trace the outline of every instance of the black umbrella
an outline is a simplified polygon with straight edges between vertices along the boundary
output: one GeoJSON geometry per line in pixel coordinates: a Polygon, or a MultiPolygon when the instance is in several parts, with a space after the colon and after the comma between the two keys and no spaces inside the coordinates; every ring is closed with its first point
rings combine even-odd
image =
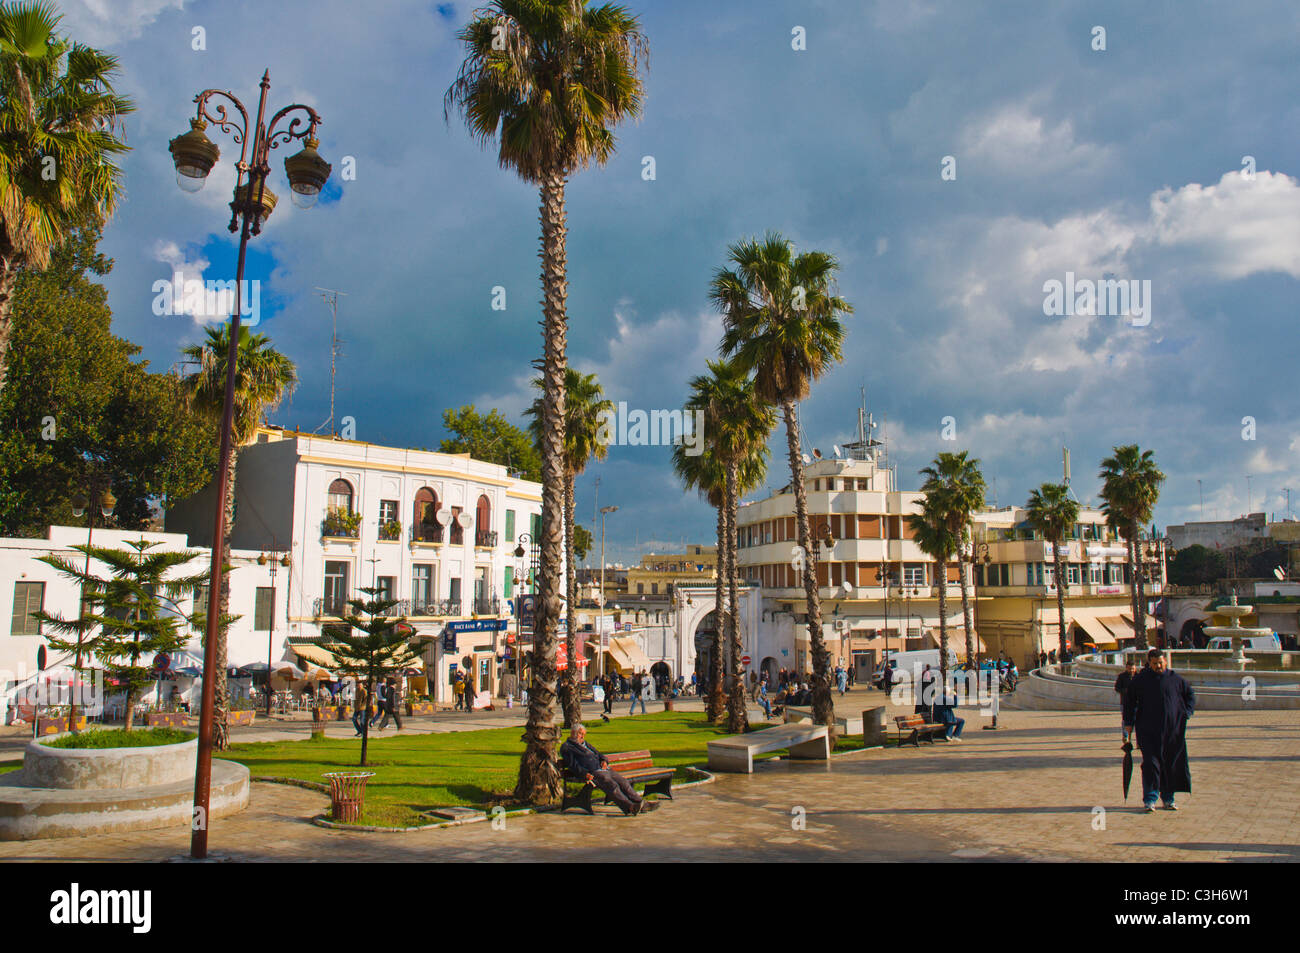
{"type": "Polygon", "coordinates": [[[1131,742],[1125,741],[1121,748],[1124,753],[1122,765],[1122,772],[1123,792],[1125,800],[1127,800],[1133,771],[1133,758],[1132,756],[1133,746],[1131,742]]]}

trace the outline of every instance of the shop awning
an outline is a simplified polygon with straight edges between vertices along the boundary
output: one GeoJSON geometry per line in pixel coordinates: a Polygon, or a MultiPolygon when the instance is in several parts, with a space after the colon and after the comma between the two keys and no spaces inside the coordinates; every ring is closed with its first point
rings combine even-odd
{"type": "Polygon", "coordinates": [[[1097,620],[1109,630],[1117,641],[1128,640],[1134,640],[1137,636],[1126,618],[1118,616],[1100,616],[1097,620]]]}
{"type": "MultiPolygon", "coordinates": [[[[1147,614],[1145,618],[1146,631],[1150,632],[1154,632],[1160,623],[1154,616],[1147,614]]],[[[1131,614],[1125,613],[1120,616],[1132,629],[1133,618],[1131,614]]]]}
{"type": "Polygon", "coordinates": [[[1079,612],[1072,615],[1069,620],[1086,633],[1097,648],[1118,647],[1117,639],[1096,616],[1079,612]]]}
{"type": "Polygon", "coordinates": [[[616,666],[623,675],[630,675],[638,671],[649,671],[650,661],[634,638],[628,637],[610,639],[607,651],[616,666]]]}
{"type": "Polygon", "coordinates": [[[331,652],[317,645],[311,644],[292,644],[290,647],[303,663],[309,663],[314,666],[332,669],[338,666],[338,660],[331,652]]]}

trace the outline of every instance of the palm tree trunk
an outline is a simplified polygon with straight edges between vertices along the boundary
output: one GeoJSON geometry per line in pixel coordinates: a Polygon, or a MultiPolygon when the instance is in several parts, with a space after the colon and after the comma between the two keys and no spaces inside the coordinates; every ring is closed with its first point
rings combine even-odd
{"type": "Polygon", "coordinates": [[[556,632],[560,609],[560,563],[563,551],[565,387],[567,314],[565,177],[553,171],[546,175],[541,185],[540,217],[544,324],[542,444],[543,498],[537,609],[533,648],[533,675],[529,693],[529,712],[515,795],[518,800],[533,804],[551,804],[561,799],[563,786],[557,759],[558,730],[555,724],[556,682],[556,632]]]}
{"type": "Polygon", "coordinates": [[[1059,635],[1059,657],[1063,657],[1067,649],[1068,641],[1065,614],[1065,589],[1066,585],[1059,548],[1060,540],[1052,540],[1053,560],[1057,595],[1059,635]]]}
{"type": "Polygon", "coordinates": [[[803,580],[807,603],[807,621],[814,668],[812,682],[814,723],[831,727],[834,720],[834,711],[829,678],[829,655],[823,639],[820,600],[817,588],[815,555],[811,542],[802,461],[799,450],[800,440],[796,408],[793,400],[784,400],[782,406],[787,435],[789,460],[795,497],[798,542],[803,555],[803,580]]]}
{"type": "Polygon", "coordinates": [[[1145,636],[1145,620],[1139,616],[1139,582],[1137,561],[1136,557],[1137,535],[1136,522],[1131,522],[1126,535],[1126,556],[1130,573],[1130,600],[1135,638],[1134,647],[1140,651],[1144,651],[1148,648],[1145,636]]]}
{"type": "Polygon", "coordinates": [[[722,654],[724,622],[725,572],[726,519],[725,510],[725,501],[719,501],[717,517],[717,533],[718,545],[715,569],[715,593],[714,630],[710,646],[709,669],[707,675],[708,696],[706,704],[706,716],[710,723],[715,724],[721,721],[723,713],[723,673],[722,654]]]}
{"type": "MultiPolygon", "coordinates": [[[[0,251],[0,394],[3,390],[7,374],[7,360],[12,334],[12,294],[18,271],[16,260],[10,249],[6,248],[0,251]]],[[[8,246],[8,241],[4,238],[4,244],[8,246]]]]}
{"type": "Polygon", "coordinates": [[[725,517],[727,578],[729,591],[727,623],[731,665],[731,680],[727,699],[728,731],[733,734],[741,734],[748,730],[743,678],[740,661],[743,653],[738,624],[738,586],[736,574],[736,522],[738,502],[738,465],[733,461],[726,466],[725,517]]]}
{"type": "MultiPolygon", "coordinates": [[[[965,638],[967,663],[973,665],[976,657],[975,642],[970,595],[970,572],[971,562],[963,557],[966,555],[964,551],[959,554],[958,564],[965,638]]],[[[973,556],[973,542],[972,545],[972,558],[973,556]]]]}
{"type": "MultiPolygon", "coordinates": [[[[223,751],[229,747],[229,729],[227,723],[227,714],[229,710],[229,689],[226,675],[228,658],[228,623],[219,621],[216,639],[214,669],[214,698],[212,740],[214,750],[223,751]]],[[[229,567],[231,563],[231,541],[235,511],[236,470],[238,459],[238,448],[232,445],[230,452],[229,475],[225,505],[225,523],[222,544],[222,556],[223,566],[229,567]]],[[[230,570],[223,571],[219,594],[219,619],[224,620],[229,615],[230,592],[230,570]]],[[[268,670],[268,688],[270,674],[268,670]]]]}
{"type": "Polygon", "coordinates": [[[1134,625],[1138,643],[1141,649],[1146,649],[1151,643],[1147,636],[1145,604],[1145,568],[1137,539],[1135,523],[1134,548],[1134,575],[1136,591],[1134,625]]]}
{"type": "MultiPolygon", "coordinates": [[[[947,605],[947,560],[943,559],[938,562],[938,603],[940,634],[940,676],[939,683],[946,694],[948,670],[949,642],[947,623],[948,610],[947,605]]],[[[934,699],[923,699],[924,704],[934,704],[934,699]]]]}
{"type": "Polygon", "coordinates": [[[574,607],[575,603],[576,575],[573,546],[573,533],[575,517],[575,476],[566,466],[565,481],[565,524],[564,528],[566,567],[567,630],[566,636],[568,663],[566,670],[560,674],[560,693],[565,728],[581,721],[581,708],[579,692],[577,687],[579,675],[574,607]]]}

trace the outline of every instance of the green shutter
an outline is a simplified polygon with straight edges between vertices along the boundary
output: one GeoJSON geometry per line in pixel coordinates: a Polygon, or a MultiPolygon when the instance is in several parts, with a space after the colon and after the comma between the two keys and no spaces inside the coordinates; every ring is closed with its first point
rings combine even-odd
{"type": "MultiPolygon", "coordinates": [[[[512,597],[513,589],[513,571],[507,567],[504,573],[504,596],[507,600],[512,597]]],[[[509,519],[507,525],[509,526],[511,521],[509,519]]],[[[512,511],[509,516],[513,516],[512,511]]]]}
{"type": "Polygon", "coordinates": [[[507,541],[515,541],[515,511],[507,509],[506,513],[505,532],[507,541]]]}

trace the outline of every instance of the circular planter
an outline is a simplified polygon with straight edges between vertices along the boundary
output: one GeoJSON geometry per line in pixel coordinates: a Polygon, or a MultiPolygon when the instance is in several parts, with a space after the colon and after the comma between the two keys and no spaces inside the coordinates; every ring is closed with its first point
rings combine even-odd
{"type": "Polygon", "coordinates": [[[197,753],[197,738],[185,742],[158,746],[96,749],[76,749],[54,748],[40,740],[30,742],[25,748],[23,774],[27,784],[34,787],[70,790],[95,790],[145,787],[193,779],[197,753]]]}

